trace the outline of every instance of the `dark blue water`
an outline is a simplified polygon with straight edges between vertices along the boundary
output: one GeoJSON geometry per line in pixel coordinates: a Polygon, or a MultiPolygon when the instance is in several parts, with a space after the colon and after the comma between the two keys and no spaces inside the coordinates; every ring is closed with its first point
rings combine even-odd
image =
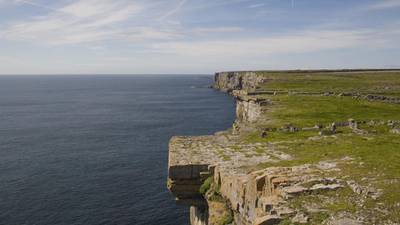
{"type": "Polygon", "coordinates": [[[121,224],[150,225],[169,224],[173,225],[188,224],[188,210],[184,207],[176,205],[166,187],[168,142],[172,135],[193,135],[208,134],[228,128],[234,119],[234,103],[229,96],[204,87],[212,83],[212,76],[0,76],[0,224],[9,225],[74,225],[121,224]]]}

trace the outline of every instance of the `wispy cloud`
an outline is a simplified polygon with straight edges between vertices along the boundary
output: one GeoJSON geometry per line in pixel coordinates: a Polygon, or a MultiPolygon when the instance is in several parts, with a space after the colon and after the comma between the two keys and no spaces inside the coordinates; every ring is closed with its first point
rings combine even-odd
{"type": "Polygon", "coordinates": [[[177,13],[184,5],[187,1],[188,0],[181,0],[174,8],[166,13],[162,16],[161,15],[160,20],[164,20],[173,15],[177,13]]]}
{"type": "MultiPolygon", "coordinates": [[[[366,48],[376,48],[384,46],[391,39],[380,35],[381,31],[366,29],[358,30],[312,30],[301,32],[281,35],[265,38],[244,38],[232,39],[220,41],[202,41],[180,42],[157,44],[152,47],[162,53],[166,53],[189,56],[190,55],[206,57],[233,56],[264,56],[277,54],[298,53],[305,53],[328,50],[335,50],[347,48],[365,47],[366,48]]],[[[392,34],[396,36],[391,38],[395,40],[400,36],[397,32],[392,34]]]]}
{"type": "Polygon", "coordinates": [[[58,45],[88,43],[92,43],[110,40],[115,41],[133,41],[170,40],[174,38],[181,38],[182,34],[175,29],[174,26],[179,26],[179,22],[174,24],[166,22],[167,18],[177,13],[185,4],[186,0],[180,1],[169,11],[166,13],[161,10],[151,11],[154,5],[160,6],[163,2],[151,2],[155,4],[144,4],[143,2],[124,0],[77,0],[70,3],[59,8],[54,8],[39,4],[30,0],[17,0],[21,4],[26,4],[45,9],[49,11],[47,14],[35,17],[30,20],[14,22],[6,26],[0,32],[0,38],[15,41],[29,41],[35,43],[54,45],[58,45]],[[138,20],[139,24],[135,26],[135,20],[138,20]],[[157,17],[162,19],[157,21],[157,17]],[[156,22],[152,24],[152,19],[156,22]]]}
{"type": "MultiPolygon", "coordinates": [[[[58,9],[46,8],[53,10],[46,15],[34,18],[30,21],[15,22],[4,29],[0,33],[0,37],[12,40],[37,41],[46,44],[70,44],[104,40],[113,37],[121,32],[121,28],[118,28],[117,24],[126,21],[132,16],[141,11],[141,6],[124,0],[79,0],[58,9]]],[[[41,5],[35,3],[35,6],[41,7],[41,5]]],[[[33,2],[24,0],[23,3],[33,2]]]]}
{"type": "Polygon", "coordinates": [[[0,72],[25,70],[56,71],[61,67],[68,72],[101,71],[153,72],[156,67],[158,73],[165,69],[170,72],[189,71],[213,71],[221,65],[232,65],[228,68],[243,68],[250,65],[262,67],[274,61],[281,65],[287,64],[286,59],[308,60],[318,66],[319,55],[344,61],[341,57],[334,56],[338,51],[353,54],[348,63],[360,62],[369,57],[371,62],[383,64],[397,64],[400,35],[400,16],[387,11],[391,9],[395,10],[400,8],[400,0],[386,0],[368,1],[369,5],[358,0],[329,3],[322,1],[316,4],[305,1],[301,3],[302,10],[291,10],[290,5],[294,0],[277,1],[249,0],[167,0],[34,0],[0,0],[0,32],[0,72]],[[364,53],[380,51],[380,55],[370,54],[364,53]],[[76,68],[70,64],[83,66],[76,68]],[[346,11],[346,7],[352,10],[346,11]]]}
{"type": "Polygon", "coordinates": [[[187,9],[194,10],[204,10],[211,9],[219,7],[222,7],[230,5],[236,5],[245,3],[246,4],[253,2],[255,0],[215,0],[211,1],[207,0],[199,0],[197,1],[193,1],[190,3],[194,3],[187,9]]]}
{"type": "Polygon", "coordinates": [[[265,6],[265,3],[258,3],[256,4],[252,4],[247,7],[249,8],[259,8],[265,6]]]}
{"type": "MultiPolygon", "coordinates": [[[[25,4],[37,7],[48,10],[53,11],[57,11],[57,9],[55,8],[50,7],[43,4],[41,4],[31,0],[13,0],[15,1],[10,1],[16,4],[25,4]]],[[[1,4],[1,0],[0,2],[1,4]]]]}
{"type": "Polygon", "coordinates": [[[194,28],[192,31],[197,34],[204,35],[202,34],[219,33],[227,33],[238,32],[242,32],[244,29],[241,27],[205,27],[201,28],[194,28]]]}
{"type": "Polygon", "coordinates": [[[183,37],[184,36],[177,31],[172,29],[162,28],[158,28],[158,29],[150,27],[134,27],[136,28],[131,28],[126,30],[120,35],[122,39],[122,40],[129,41],[143,41],[143,42],[147,40],[159,40],[166,41],[171,40],[178,39],[183,37]]]}
{"type": "Polygon", "coordinates": [[[366,8],[369,10],[383,10],[388,9],[399,8],[400,6],[400,1],[398,0],[382,0],[378,2],[378,3],[370,5],[366,8]]]}

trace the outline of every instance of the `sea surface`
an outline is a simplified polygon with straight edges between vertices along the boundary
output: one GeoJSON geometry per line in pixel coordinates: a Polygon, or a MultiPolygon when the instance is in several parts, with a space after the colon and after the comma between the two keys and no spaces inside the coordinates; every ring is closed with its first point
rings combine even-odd
{"type": "Polygon", "coordinates": [[[168,142],[172,135],[195,135],[210,134],[230,127],[234,119],[234,100],[227,95],[205,87],[212,83],[212,76],[178,75],[124,76],[120,75],[86,76],[62,76],[0,76],[0,225],[126,225],[171,225],[188,224],[189,213],[186,207],[176,205],[172,196],[166,188],[167,174],[168,142]]]}

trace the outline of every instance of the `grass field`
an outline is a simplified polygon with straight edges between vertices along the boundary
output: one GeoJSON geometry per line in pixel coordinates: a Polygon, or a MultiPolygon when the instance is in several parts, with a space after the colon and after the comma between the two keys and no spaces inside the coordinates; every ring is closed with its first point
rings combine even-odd
{"type": "MultiPolygon", "coordinates": [[[[243,137],[245,142],[268,142],[275,145],[278,149],[293,156],[292,160],[260,164],[259,169],[274,166],[292,166],[323,161],[335,160],[339,161],[345,157],[352,159],[352,163],[346,163],[340,164],[340,172],[333,175],[357,181],[361,185],[371,185],[383,191],[378,199],[368,200],[361,205],[357,203],[359,199],[356,194],[346,189],[336,193],[336,201],[325,206],[327,210],[331,210],[347,212],[368,211],[373,212],[379,209],[381,205],[385,206],[385,213],[376,213],[380,220],[400,223],[400,134],[396,134],[391,131],[400,127],[400,104],[381,101],[370,101],[364,98],[349,96],[340,96],[340,93],[357,93],[361,95],[371,94],[392,97],[400,97],[400,72],[369,72],[333,73],[295,73],[257,72],[266,78],[266,82],[261,86],[260,90],[267,91],[281,91],[279,95],[267,96],[273,103],[266,108],[265,117],[269,119],[263,124],[258,124],[258,129],[271,128],[266,137],[261,137],[259,131],[248,133],[243,137]],[[359,123],[355,131],[348,126],[338,127],[335,133],[324,135],[319,134],[320,130],[301,130],[318,125],[328,129],[333,122],[345,122],[352,118],[359,123]],[[291,126],[298,128],[298,132],[288,132],[280,127],[291,126]]],[[[322,201],[312,196],[304,196],[292,204],[301,204],[307,202],[322,201]]],[[[314,217],[316,225],[319,217],[323,218],[325,214],[319,214],[314,217]]]]}

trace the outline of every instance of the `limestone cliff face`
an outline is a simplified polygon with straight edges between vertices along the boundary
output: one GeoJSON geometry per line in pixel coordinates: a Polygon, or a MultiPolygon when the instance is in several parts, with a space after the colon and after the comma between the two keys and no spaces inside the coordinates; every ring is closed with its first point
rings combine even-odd
{"type": "Polygon", "coordinates": [[[215,74],[215,79],[214,88],[221,90],[221,91],[230,92],[234,90],[255,90],[258,84],[262,82],[263,82],[263,77],[259,76],[254,72],[221,72],[215,74]]]}
{"type": "MultiPolygon", "coordinates": [[[[213,224],[212,220],[221,216],[214,206],[219,204],[211,203],[204,197],[204,193],[200,194],[199,190],[204,181],[209,177],[213,177],[219,180],[223,197],[229,202],[228,205],[239,204],[230,194],[239,195],[246,191],[242,186],[236,186],[244,183],[235,181],[244,178],[242,172],[236,171],[237,167],[262,162],[271,158],[270,155],[262,156],[256,153],[256,146],[241,146],[254,150],[254,156],[241,155],[229,150],[241,144],[235,142],[235,140],[229,140],[231,136],[223,134],[197,137],[173,137],[170,142],[169,151],[169,172],[168,187],[175,196],[178,203],[185,204],[190,206],[190,220],[193,225],[213,224]],[[227,161],[226,157],[235,157],[236,159],[234,164],[227,161]],[[235,187],[232,187],[232,179],[234,179],[235,187]],[[218,171],[218,175],[214,175],[214,171],[218,171]]],[[[235,98],[237,103],[236,112],[237,118],[235,122],[235,126],[241,126],[242,124],[253,123],[257,121],[263,113],[262,107],[269,102],[255,97],[247,96],[247,92],[255,90],[262,80],[259,76],[252,72],[224,72],[215,74],[215,81],[214,88],[223,91],[231,93],[235,98]]],[[[249,218],[240,215],[241,212],[235,208],[232,215],[237,224],[248,224],[249,218]]],[[[250,212],[254,211],[253,204],[246,205],[250,212]]],[[[240,207],[244,208],[245,204],[241,203],[240,207]]],[[[277,156],[275,153],[271,152],[271,155],[277,156]]]]}
{"type": "MultiPolygon", "coordinates": [[[[288,204],[288,200],[306,193],[316,193],[328,190],[335,190],[344,187],[344,181],[338,179],[324,178],[323,175],[333,171],[335,167],[322,167],[319,165],[302,165],[304,166],[286,167],[273,167],[261,170],[254,171],[247,174],[241,173],[233,173],[222,166],[217,166],[214,175],[214,183],[218,184],[218,191],[229,204],[234,215],[234,224],[243,225],[251,224],[260,225],[279,224],[284,218],[297,216],[302,218],[301,212],[297,211],[288,204]]],[[[296,221],[302,223],[306,222],[296,221]]]]}
{"type": "Polygon", "coordinates": [[[262,112],[262,106],[268,103],[264,100],[253,97],[247,96],[248,93],[252,93],[256,91],[259,85],[265,81],[262,76],[258,75],[254,72],[221,72],[215,74],[215,78],[213,87],[217,89],[222,91],[231,93],[237,100],[236,113],[237,118],[236,122],[241,123],[250,123],[254,122],[261,116],[262,112]]]}
{"type": "Polygon", "coordinates": [[[229,92],[237,99],[236,119],[233,132],[220,132],[214,135],[194,137],[173,137],[170,142],[169,149],[169,169],[168,188],[176,197],[177,202],[190,206],[191,225],[233,224],[242,225],[254,224],[259,225],[277,224],[288,216],[297,216],[301,222],[302,215],[289,207],[286,200],[304,192],[320,191],[326,189],[335,189],[341,187],[341,180],[324,180],[320,175],[330,171],[321,170],[315,165],[308,165],[301,167],[268,168],[260,170],[254,169],[255,165],[267,162],[274,162],[291,159],[291,156],[281,152],[268,144],[256,143],[246,143],[242,142],[235,131],[243,128],[250,127],[264,117],[263,113],[270,103],[268,99],[258,97],[248,92],[254,92],[257,86],[264,81],[253,72],[216,73],[214,87],[220,90],[229,92]],[[211,185],[207,189],[206,193],[201,193],[200,190],[208,179],[212,179],[211,185]]]}
{"type": "MultiPolygon", "coordinates": [[[[282,126],[275,122],[273,112],[291,109],[283,107],[282,99],[296,94],[313,98],[328,98],[327,93],[305,92],[298,93],[276,89],[272,91],[266,87],[262,88],[264,83],[269,81],[264,77],[274,78],[265,73],[243,72],[225,72],[216,74],[214,88],[230,93],[236,100],[236,118],[232,129],[215,133],[214,135],[172,137],[169,146],[169,167],[168,188],[176,197],[177,202],[190,207],[190,221],[192,225],[211,225],[215,224],[248,225],[299,224],[353,225],[372,224],[396,224],[394,223],[376,223],[376,213],[387,216],[391,209],[380,202],[373,208],[364,207],[368,204],[379,199],[383,192],[374,179],[368,171],[367,177],[353,177],[346,173],[350,168],[365,169],[363,162],[353,156],[339,154],[334,157],[322,157],[311,160],[303,159],[294,151],[296,146],[307,145],[303,153],[308,157],[309,149],[322,143],[333,146],[334,140],[352,135],[358,140],[362,136],[363,142],[373,140],[376,136],[367,136],[368,132],[358,128],[358,122],[352,119],[347,122],[336,121],[326,127],[320,124],[310,127],[296,127],[288,123],[282,126]],[[338,126],[349,132],[344,134],[336,133],[338,126]],[[314,136],[305,136],[298,130],[314,133],[314,136]],[[276,138],[276,134],[283,134],[285,138],[276,138]],[[353,208],[358,206],[358,211],[354,213],[353,208]]],[[[399,133],[394,121],[390,120],[387,124],[393,134],[399,133]]],[[[365,96],[370,101],[387,101],[388,98],[365,96]]],[[[356,97],[343,92],[333,98],[356,97]]],[[[379,123],[375,121],[364,122],[369,127],[379,123]]],[[[379,125],[385,126],[386,122],[380,120],[379,125]]],[[[325,156],[334,151],[326,151],[325,156]]],[[[363,96],[357,95],[357,100],[363,96]]]]}
{"type": "Polygon", "coordinates": [[[261,116],[264,112],[263,107],[271,103],[267,100],[263,99],[259,99],[256,97],[244,97],[239,94],[235,95],[235,92],[233,92],[235,97],[236,95],[236,122],[241,123],[253,123],[260,119],[261,116]]]}

